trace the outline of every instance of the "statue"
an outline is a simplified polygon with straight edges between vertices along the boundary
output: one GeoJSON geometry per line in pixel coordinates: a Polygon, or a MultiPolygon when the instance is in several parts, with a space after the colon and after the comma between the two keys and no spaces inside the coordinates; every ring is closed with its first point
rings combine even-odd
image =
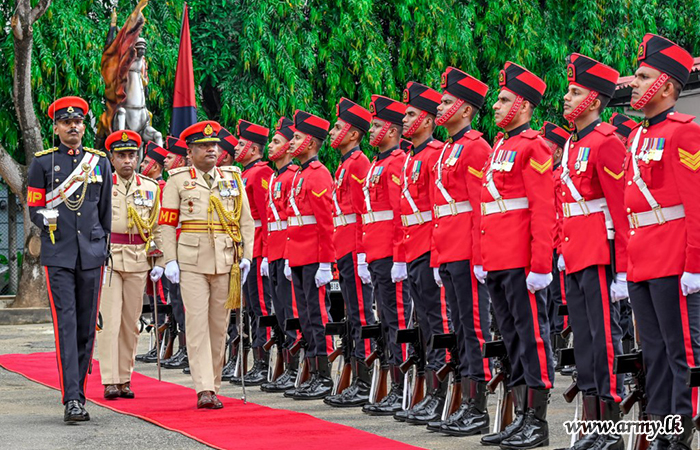
{"type": "Polygon", "coordinates": [[[146,103],[148,79],[145,55],[147,46],[146,40],[139,36],[146,21],[141,11],[148,5],[148,0],[141,0],[127,19],[122,28],[117,31],[116,22],[116,12],[113,11],[111,23],[101,61],[101,71],[105,84],[105,95],[106,108],[99,120],[96,146],[100,147],[105,138],[115,130],[128,129],[139,133],[145,143],[150,140],[162,146],[164,137],[151,124],[152,114],[148,111],[146,103]]]}

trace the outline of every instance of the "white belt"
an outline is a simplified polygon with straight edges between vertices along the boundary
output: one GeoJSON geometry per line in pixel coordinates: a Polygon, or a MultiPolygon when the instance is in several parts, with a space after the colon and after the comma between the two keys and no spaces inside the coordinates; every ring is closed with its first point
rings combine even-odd
{"type": "Polygon", "coordinates": [[[350,214],[345,214],[333,217],[334,226],[337,227],[344,226],[349,224],[353,224],[357,222],[357,215],[354,213],[350,214]]]}
{"type": "Polygon", "coordinates": [[[435,205],[435,215],[439,218],[447,216],[454,216],[462,213],[474,211],[471,205],[468,201],[464,201],[460,202],[453,202],[443,205],[435,205]]]}
{"type": "Polygon", "coordinates": [[[286,220],[281,220],[283,221],[275,222],[268,222],[268,231],[272,232],[275,231],[286,230],[288,225],[286,220]]]}
{"type": "Polygon", "coordinates": [[[497,213],[504,213],[508,211],[526,209],[530,206],[527,197],[521,197],[523,198],[506,199],[502,199],[495,201],[481,204],[482,215],[489,215],[497,213]]]}
{"type": "Polygon", "coordinates": [[[564,203],[562,204],[564,217],[573,217],[585,215],[585,216],[594,213],[604,212],[604,208],[607,208],[607,203],[605,198],[598,198],[600,199],[586,200],[581,200],[580,202],[564,203]]]}
{"type": "Polygon", "coordinates": [[[416,225],[421,224],[432,221],[432,211],[421,211],[413,214],[407,215],[401,215],[402,225],[407,227],[416,225]]]}
{"type": "Polygon", "coordinates": [[[659,207],[646,212],[628,214],[628,219],[630,224],[630,228],[638,228],[653,225],[662,224],[669,221],[680,219],[685,217],[684,206],[680,204],[670,207],[659,207]]]}
{"type": "Polygon", "coordinates": [[[302,216],[289,216],[287,220],[289,227],[296,226],[301,226],[313,224],[317,223],[316,219],[314,215],[306,215],[302,216]]]}
{"type": "Polygon", "coordinates": [[[371,211],[367,214],[363,214],[362,217],[363,224],[369,224],[377,222],[388,221],[393,220],[394,215],[392,210],[386,210],[382,211],[371,211]]]}
{"type": "Polygon", "coordinates": [[[254,221],[254,227],[257,228],[262,226],[262,224],[261,220],[257,219],[255,220],[254,221]]]}

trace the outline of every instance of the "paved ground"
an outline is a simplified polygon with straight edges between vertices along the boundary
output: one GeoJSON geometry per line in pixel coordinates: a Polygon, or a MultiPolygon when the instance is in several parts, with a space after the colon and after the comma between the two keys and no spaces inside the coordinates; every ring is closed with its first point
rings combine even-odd
{"type": "MultiPolygon", "coordinates": [[[[92,418],[90,422],[76,426],[66,426],[62,421],[63,410],[57,391],[36,384],[19,375],[0,369],[0,442],[3,448],[24,449],[122,449],[127,441],[132,448],[196,449],[206,447],[177,433],[168,431],[136,418],[116,413],[91,403],[87,405],[92,418]]],[[[481,449],[478,437],[455,438],[429,432],[423,428],[399,423],[390,418],[372,418],[356,410],[330,408],[319,401],[299,402],[274,394],[265,394],[255,388],[248,388],[248,401],[272,407],[307,413],[322,419],[346,425],[414,445],[430,449],[481,449]]],[[[0,354],[41,352],[55,350],[51,324],[42,325],[0,326],[0,354]]],[[[562,423],[573,416],[573,407],[562,400],[561,393],[571,381],[560,377],[556,384],[549,410],[551,439],[551,449],[568,446],[569,439],[563,430],[562,423]]],[[[177,370],[163,370],[163,379],[191,387],[191,378],[177,370]]],[[[136,371],[156,378],[156,365],[137,363],[136,371]]],[[[220,394],[240,398],[241,387],[225,384],[220,394]]],[[[144,333],[140,341],[139,352],[147,350],[148,338],[144,333]]],[[[495,398],[490,398],[490,406],[493,415],[495,398]]],[[[300,430],[298,437],[303,436],[300,430]]]]}

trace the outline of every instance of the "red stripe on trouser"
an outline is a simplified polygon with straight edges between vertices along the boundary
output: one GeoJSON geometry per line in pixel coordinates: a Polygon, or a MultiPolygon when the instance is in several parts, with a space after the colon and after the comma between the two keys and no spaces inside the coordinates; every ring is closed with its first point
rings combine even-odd
{"type": "MultiPolygon", "coordinates": [[[[562,304],[565,305],[567,304],[566,298],[565,275],[564,271],[560,271],[559,273],[560,277],[560,288],[562,300],[562,304]]],[[[563,328],[569,327],[568,326],[568,315],[563,316],[563,328]]]]}
{"type": "MultiPolygon", "coordinates": [[[[99,286],[98,290],[96,310],[95,321],[96,325],[99,315],[101,297],[105,267],[106,266],[102,266],[100,270],[99,286]]],[[[90,357],[88,361],[88,371],[90,371],[91,364],[93,357],[95,345],[95,341],[96,337],[93,337],[92,346],[90,353],[90,357]]],[[[87,379],[87,373],[84,382],[83,391],[84,395],[86,393],[87,379]]],[[[92,330],[94,334],[97,331],[92,330]]]]}
{"type": "MultiPolygon", "coordinates": [[[[443,333],[449,333],[449,326],[447,316],[446,295],[446,291],[443,284],[440,288],[440,308],[442,320],[443,328],[443,333]]],[[[452,362],[452,356],[450,352],[447,352],[446,357],[446,362],[452,362]]]]}
{"type": "MultiPolygon", "coordinates": [[[[322,323],[324,327],[328,322],[328,314],[326,308],[325,300],[326,296],[326,285],[319,287],[318,290],[319,296],[318,300],[320,313],[321,313],[322,323]]],[[[334,349],[333,344],[333,340],[332,336],[326,336],[326,348],[327,354],[332,353],[334,349]]]]}
{"type": "Polygon", "coordinates": [[[546,354],[544,342],[541,336],[540,327],[538,319],[538,309],[535,294],[527,290],[530,302],[530,306],[533,322],[533,330],[536,343],[538,359],[541,374],[545,389],[551,389],[552,384],[549,377],[548,371],[546,354]]]}
{"type": "Polygon", "coordinates": [[[45,265],[45,270],[46,280],[51,309],[51,312],[53,320],[55,341],[57,361],[59,372],[59,382],[63,399],[64,393],[64,384],[60,344],[58,329],[57,314],[53,297],[50,284],[48,269],[45,265]]]}
{"type": "MultiPolygon", "coordinates": [[[[473,266],[470,262],[470,270],[472,293],[473,328],[477,339],[479,343],[479,348],[482,349],[485,342],[481,325],[480,312],[481,314],[478,290],[478,281],[474,274],[473,266]]],[[[492,377],[489,365],[489,361],[488,358],[482,358],[483,368],[486,382],[490,381],[492,377]]]]}
{"type": "MultiPolygon", "coordinates": [[[[355,285],[358,303],[358,308],[360,319],[361,326],[366,326],[367,322],[365,314],[364,299],[362,287],[362,282],[359,276],[358,271],[357,261],[356,254],[354,253],[352,254],[354,270],[355,285]]],[[[371,352],[371,343],[369,339],[364,339],[365,356],[368,356],[371,352]]]]}
{"type": "MultiPolygon", "coordinates": [[[[262,277],[259,273],[254,274],[256,279],[259,303],[262,316],[267,316],[268,314],[267,308],[265,303],[264,294],[264,289],[262,277]]],[[[268,341],[271,337],[271,327],[266,327],[266,337],[268,341]]],[[[260,267],[262,259],[261,257],[256,257],[256,268],[260,267]]]]}
{"type": "MultiPolygon", "coordinates": [[[[401,330],[406,329],[405,310],[404,298],[403,291],[403,282],[395,283],[396,299],[396,306],[399,329],[401,330]]],[[[401,344],[402,360],[406,360],[408,357],[408,352],[407,343],[401,344]]]]}
{"type": "Polygon", "coordinates": [[[621,402],[621,398],[617,392],[617,378],[613,371],[614,357],[614,350],[612,340],[610,321],[610,302],[606,278],[605,266],[599,264],[598,269],[599,286],[600,285],[605,337],[605,347],[608,370],[608,374],[610,382],[610,394],[614,401],[617,403],[621,402]]]}
{"type": "MultiPolygon", "coordinates": [[[[686,351],[686,360],[688,367],[695,367],[695,361],[692,343],[692,337],[690,332],[688,312],[687,297],[683,293],[680,284],[680,277],[679,279],[679,298],[680,316],[681,320],[685,351],[686,351]]],[[[693,418],[698,414],[698,387],[691,387],[692,397],[693,418]]]]}

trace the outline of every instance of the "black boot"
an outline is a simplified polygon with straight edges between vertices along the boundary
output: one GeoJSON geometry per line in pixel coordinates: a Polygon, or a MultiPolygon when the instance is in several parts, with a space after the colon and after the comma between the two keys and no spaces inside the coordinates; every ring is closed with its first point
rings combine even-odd
{"type": "Polygon", "coordinates": [[[430,370],[426,372],[426,381],[429,387],[428,395],[422,400],[423,405],[419,408],[412,409],[407,416],[406,422],[415,425],[426,425],[431,421],[440,420],[445,402],[447,383],[446,381],[441,382],[434,371],[430,370]]]}
{"type": "MultiPolygon", "coordinates": [[[[140,362],[151,363],[157,363],[157,352],[158,350],[156,346],[155,341],[153,346],[147,353],[136,355],[135,360],[140,362]]],[[[162,334],[161,337],[162,340],[162,334]]]]}
{"type": "Polygon", "coordinates": [[[285,366],[285,371],[275,380],[271,382],[265,382],[260,387],[263,392],[283,392],[294,387],[295,380],[297,375],[298,358],[294,358],[291,354],[289,350],[285,349],[282,351],[282,355],[285,366]]]}
{"type": "Polygon", "coordinates": [[[529,449],[549,445],[549,441],[548,424],[546,420],[546,416],[549,398],[549,389],[536,389],[528,388],[528,403],[522,425],[518,431],[510,437],[502,441],[500,445],[502,449],[512,449],[516,450],[525,449],[529,449]]]}
{"type": "Polygon", "coordinates": [[[490,419],[487,409],[486,382],[471,380],[462,386],[469,387],[465,394],[468,398],[466,412],[452,420],[448,420],[440,427],[440,431],[446,434],[456,436],[468,436],[488,433],[490,419]]]}
{"type": "Polygon", "coordinates": [[[254,357],[254,364],[250,371],[246,372],[244,381],[247,386],[258,386],[267,381],[268,370],[269,366],[269,354],[261,347],[253,349],[254,357]]]}
{"type": "Polygon", "coordinates": [[[296,393],[292,396],[294,400],[305,400],[322,399],[331,393],[333,386],[333,382],[330,376],[330,365],[327,356],[319,356],[315,358],[315,371],[312,376],[312,380],[306,389],[297,389],[296,393]]]}
{"type": "Polygon", "coordinates": [[[483,436],[480,441],[482,445],[493,446],[500,445],[502,441],[514,435],[521,427],[524,421],[524,416],[527,405],[527,385],[520,385],[512,388],[512,392],[514,399],[514,410],[515,416],[512,422],[505,427],[502,431],[483,436]]]}
{"type": "MultiPolygon", "coordinates": [[[[588,448],[598,450],[624,450],[624,441],[620,435],[611,433],[612,434],[603,434],[599,435],[593,444],[588,448]]],[[[620,407],[618,403],[608,401],[600,399],[599,405],[600,415],[600,420],[605,421],[611,421],[615,423],[619,422],[621,415],[620,407]]]]}
{"type": "Polygon", "coordinates": [[[352,366],[355,377],[352,384],[345,389],[341,394],[326,397],[323,403],[336,407],[359,407],[368,403],[371,384],[371,377],[368,366],[362,361],[358,361],[357,358],[352,358],[352,366]]]}
{"type": "Polygon", "coordinates": [[[315,365],[315,358],[308,357],[304,359],[304,366],[300,366],[297,368],[297,372],[302,371],[308,370],[309,374],[308,378],[300,384],[298,388],[293,386],[288,389],[284,391],[284,397],[289,398],[293,398],[294,394],[299,390],[305,390],[309,387],[312,382],[314,377],[315,365]],[[307,369],[304,368],[305,365],[307,369]]]}
{"type": "Polygon", "coordinates": [[[179,347],[177,352],[169,358],[163,361],[162,362],[162,367],[169,369],[183,369],[189,366],[188,359],[186,344],[186,337],[184,332],[180,332],[178,335],[178,340],[179,347]]]}
{"type": "MultiPolygon", "coordinates": [[[[590,421],[600,420],[600,413],[599,406],[600,402],[598,396],[592,395],[582,394],[583,414],[583,420],[590,421]]],[[[598,437],[598,433],[591,433],[584,436],[576,441],[572,447],[568,450],[583,450],[591,447],[598,437]]]]}
{"type": "Polygon", "coordinates": [[[670,435],[670,444],[668,448],[670,450],[690,450],[693,438],[693,434],[694,426],[692,417],[688,416],[681,416],[681,424],[683,428],[683,432],[679,434],[670,435]]]}
{"type": "Polygon", "coordinates": [[[459,407],[444,420],[446,421],[438,420],[428,422],[427,427],[428,431],[440,431],[442,425],[454,423],[456,421],[460,420],[467,412],[471,403],[471,399],[469,397],[469,382],[467,378],[462,378],[460,382],[461,384],[462,399],[459,407]]]}
{"type": "MultiPolygon", "coordinates": [[[[664,435],[658,434],[656,438],[649,444],[648,450],[669,450],[670,448],[672,436],[670,435],[664,435]]],[[[666,416],[648,414],[648,420],[653,421],[658,421],[663,422],[666,416]]]]}
{"type": "Polygon", "coordinates": [[[230,339],[229,348],[229,355],[227,363],[224,366],[222,370],[222,381],[231,381],[235,374],[237,358],[237,350],[233,343],[233,339],[230,339]]]}
{"type": "Polygon", "coordinates": [[[390,390],[386,397],[378,402],[373,404],[368,404],[364,405],[362,411],[372,416],[391,416],[402,409],[403,391],[403,376],[398,366],[392,366],[390,368],[390,372],[392,381],[390,390]]]}

